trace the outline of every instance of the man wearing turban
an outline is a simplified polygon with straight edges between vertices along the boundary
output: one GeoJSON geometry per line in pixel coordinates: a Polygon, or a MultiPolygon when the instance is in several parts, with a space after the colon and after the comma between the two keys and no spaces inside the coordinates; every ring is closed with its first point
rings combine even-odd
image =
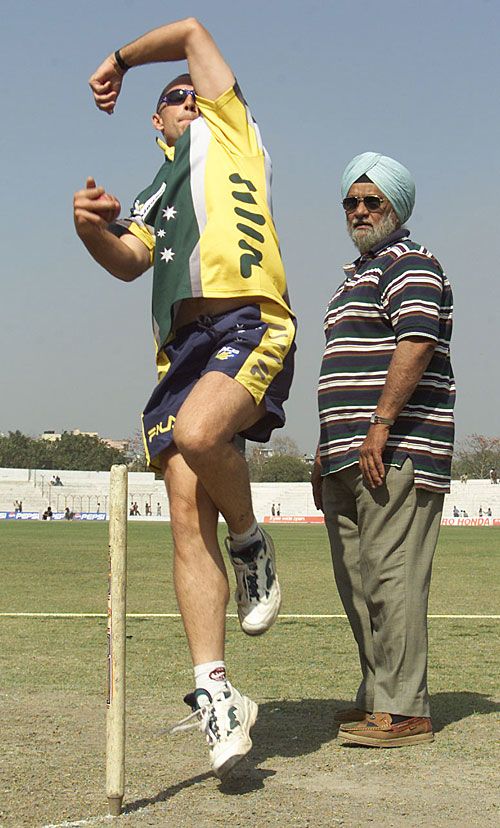
{"type": "Polygon", "coordinates": [[[434,740],[427,686],[427,607],[432,561],[438,537],[444,494],[449,488],[454,428],[453,424],[454,384],[449,352],[452,321],[452,290],[439,262],[427,248],[411,240],[405,225],[413,210],[416,188],[410,172],[396,160],[371,151],[356,156],[343,171],[341,190],[348,231],[361,256],[345,268],[345,278],[330,300],[325,320],[326,345],[319,384],[320,439],[312,479],[315,505],[324,511],[329,536],[335,579],[358,647],[362,676],[353,707],[334,715],[340,726],[339,737],[345,742],[382,747],[399,746],[434,740]]]}

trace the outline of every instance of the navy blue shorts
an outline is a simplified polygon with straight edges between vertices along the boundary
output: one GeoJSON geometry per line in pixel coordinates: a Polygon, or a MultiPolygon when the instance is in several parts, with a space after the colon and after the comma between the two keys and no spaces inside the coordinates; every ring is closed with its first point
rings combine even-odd
{"type": "Polygon", "coordinates": [[[173,340],[165,346],[159,361],[165,371],[147,403],[142,416],[144,445],[148,462],[152,468],[159,468],[154,459],[174,441],[175,419],[183,403],[198,380],[208,372],[219,371],[236,380],[252,394],[257,405],[264,399],[266,412],[258,422],[240,435],[244,438],[259,442],[269,441],[273,429],[284,426],[285,418],[283,404],[288,397],[293,374],[295,346],[295,322],[283,307],[271,302],[250,305],[216,316],[204,316],[178,330],[173,340]]]}

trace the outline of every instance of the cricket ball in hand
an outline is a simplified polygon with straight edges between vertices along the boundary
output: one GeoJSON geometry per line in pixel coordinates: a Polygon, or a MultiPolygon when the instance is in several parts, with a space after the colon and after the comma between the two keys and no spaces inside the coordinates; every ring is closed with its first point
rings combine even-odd
{"type": "Polygon", "coordinates": [[[120,213],[120,203],[114,198],[103,192],[98,198],[97,201],[105,203],[108,205],[106,209],[100,209],[99,212],[100,216],[109,224],[116,220],[120,213]]]}

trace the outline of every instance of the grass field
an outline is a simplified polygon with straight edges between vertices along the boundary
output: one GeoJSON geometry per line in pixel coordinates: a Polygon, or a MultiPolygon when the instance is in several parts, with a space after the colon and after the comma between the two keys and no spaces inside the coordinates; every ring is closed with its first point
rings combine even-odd
{"type": "MultiPolygon", "coordinates": [[[[250,639],[242,635],[234,618],[228,620],[227,662],[233,682],[261,705],[254,733],[254,750],[229,782],[219,783],[209,772],[201,734],[157,738],[158,729],[188,713],[181,700],[192,681],[181,622],[176,618],[130,618],[128,625],[127,811],[118,821],[125,826],[311,826],[445,826],[498,825],[495,783],[498,766],[493,731],[498,695],[498,619],[483,617],[500,613],[499,588],[500,532],[490,528],[444,528],[436,555],[429,611],[431,615],[484,616],[479,618],[431,618],[429,678],[437,737],[434,744],[390,751],[342,747],[336,740],[332,711],[350,699],[358,682],[357,656],[348,625],[344,618],[282,618],[264,638],[250,639]]],[[[107,825],[104,783],[104,743],[106,651],[105,618],[16,617],[0,616],[0,720],[2,724],[2,750],[0,754],[0,827],[107,825]]],[[[0,613],[106,613],[107,584],[107,524],[5,522],[0,525],[0,613]]],[[[325,531],[319,526],[277,526],[270,528],[276,543],[284,598],[282,614],[299,615],[342,614],[334,586],[325,531]]],[[[171,577],[171,547],[168,528],[158,524],[136,523],[129,526],[128,605],[129,613],[176,613],[171,577]]]]}

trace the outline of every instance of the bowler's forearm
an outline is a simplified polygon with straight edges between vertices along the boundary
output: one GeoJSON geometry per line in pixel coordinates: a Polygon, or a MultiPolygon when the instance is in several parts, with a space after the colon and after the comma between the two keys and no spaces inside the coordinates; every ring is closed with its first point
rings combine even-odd
{"type": "Polygon", "coordinates": [[[105,228],[86,233],[79,233],[79,237],[94,260],[116,278],[128,282],[135,280],[150,266],[148,250],[139,240],[134,238],[131,246],[127,245],[122,239],[115,236],[105,228]]]}
{"type": "Polygon", "coordinates": [[[132,42],[120,48],[120,54],[125,63],[131,67],[157,62],[182,60],[187,58],[191,40],[202,37],[211,38],[208,32],[193,18],[187,18],[155,29],[143,35],[132,42]]]}
{"type": "Polygon", "coordinates": [[[189,71],[195,89],[198,95],[214,100],[231,87],[235,79],[232,71],[225,61],[217,45],[206,28],[193,17],[165,25],[146,34],[120,49],[120,56],[127,65],[132,67],[154,62],[173,61],[187,59],[189,71]]]}

